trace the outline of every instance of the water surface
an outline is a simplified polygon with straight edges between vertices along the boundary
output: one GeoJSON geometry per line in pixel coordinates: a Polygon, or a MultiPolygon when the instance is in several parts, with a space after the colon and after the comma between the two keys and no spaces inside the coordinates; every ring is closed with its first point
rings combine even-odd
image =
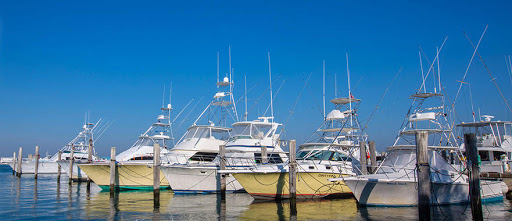
{"type": "MultiPolygon", "coordinates": [[[[67,177],[63,176],[59,185],[56,175],[39,175],[38,181],[34,180],[33,175],[22,175],[21,179],[13,176],[9,167],[5,165],[0,165],[0,219],[7,220],[143,220],[290,220],[290,210],[288,202],[268,202],[254,201],[250,195],[244,193],[238,194],[228,194],[224,203],[215,195],[182,195],[174,194],[170,191],[162,191],[160,197],[160,208],[154,208],[152,191],[123,191],[117,194],[114,198],[110,198],[110,193],[103,191],[94,183],[88,191],[86,183],[74,183],[70,186],[67,182],[67,177]]],[[[297,202],[297,220],[417,220],[417,207],[358,207],[354,198],[344,199],[304,201],[297,202]]],[[[471,220],[471,209],[466,205],[434,207],[434,220],[471,220]]],[[[485,218],[492,220],[512,220],[512,201],[505,199],[501,202],[485,204],[483,208],[485,218]]]]}

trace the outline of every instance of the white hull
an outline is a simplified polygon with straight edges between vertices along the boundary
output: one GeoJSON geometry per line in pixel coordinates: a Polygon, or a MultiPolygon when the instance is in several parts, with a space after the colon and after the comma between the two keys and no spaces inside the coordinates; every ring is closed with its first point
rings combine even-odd
{"type": "MultiPolygon", "coordinates": [[[[345,182],[349,187],[360,204],[371,206],[417,206],[418,200],[417,182],[410,180],[390,180],[358,178],[346,178],[345,182]]],[[[455,182],[453,183],[433,183],[432,204],[436,205],[469,203],[469,183],[455,182]]],[[[483,200],[499,199],[503,197],[502,192],[501,182],[495,182],[481,181],[481,195],[483,200]]]]}
{"type": "MultiPolygon", "coordinates": [[[[87,177],[87,176],[84,171],[80,169],[77,165],[77,163],[74,163],[73,166],[73,174],[72,178],[81,179],[86,179],[87,177]]],[[[70,174],[70,161],[68,160],[62,160],[56,162],[60,165],[63,172],[65,172],[68,176],[69,178],[70,174]]]]}
{"type": "MultiPolygon", "coordinates": [[[[38,172],[38,174],[57,174],[58,172],[58,166],[57,162],[51,161],[39,161],[38,172]]],[[[34,174],[35,172],[35,161],[23,161],[22,164],[22,174],[34,174]]],[[[8,165],[12,168],[12,163],[8,165]]]]}
{"type": "MultiPolygon", "coordinates": [[[[220,174],[217,173],[218,169],[214,166],[208,167],[198,167],[176,166],[171,166],[167,167],[163,166],[161,170],[165,176],[174,192],[177,193],[214,193],[220,191],[220,174]]],[[[226,175],[226,191],[234,192],[237,191],[242,191],[243,187],[236,180],[232,175],[226,175]]]]}

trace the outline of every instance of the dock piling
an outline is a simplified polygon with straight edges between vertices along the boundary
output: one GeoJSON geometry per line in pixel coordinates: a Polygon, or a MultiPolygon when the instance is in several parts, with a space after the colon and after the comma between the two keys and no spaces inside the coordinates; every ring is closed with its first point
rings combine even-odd
{"type": "Polygon", "coordinates": [[[115,193],[115,189],[116,165],[116,147],[111,147],[111,151],[110,168],[110,196],[111,198],[114,197],[115,193]]]}
{"type": "Polygon", "coordinates": [[[480,191],[480,169],[478,165],[478,152],[476,144],[477,143],[476,136],[473,132],[468,134],[464,134],[464,139],[466,150],[467,155],[468,153],[467,160],[467,166],[470,168],[469,177],[471,209],[473,218],[473,220],[483,220],[483,215],[481,198],[480,191]]]}
{"type": "Polygon", "coordinates": [[[431,191],[430,172],[428,156],[428,131],[416,131],[416,153],[418,184],[418,202],[419,220],[430,220],[431,216],[430,206],[431,198],[431,191]]]}
{"type": "Polygon", "coordinates": [[[39,146],[36,146],[35,149],[35,173],[34,178],[37,179],[38,177],[39,160],[40,157],[39,152],[39,146]]]}
{"type": "Polygon", "coordinates": [[[12,170],[13,175],[16,175],[16,169],[17,171],[16,166],[16,152],[13,152],[12,167],[13,172],[12,170]]]}
{"type": "Polygon", "coordinates": [[[155,143],[153,146],[154,153],[153,160],[153,184],[154,202],[154,206],[155,208],[159,208],[160,204],[160,147],[158,143],[155,143]]]}
{"type": "Polygon", "coordinates": [[[20,147],[19,150],[18,158],[17,163],[17,169],[16,173],[18,177],[21,177],[22,171],[22,147],[20,147]]]}
{"type": "Polygon", "coordinates": [[[72,183],[73,174],[74,158],[74,147],[72,147],[70,154],[70,158],[69,175],[69,185],[73,184],[72,183]]]}
{"type": "Polygon", "coordinates": [[[296,179],[297,174],[296,153],[296,140],[290,140],[289,143],[289,181],[290,213],[290,217],[295,216],[297,215],[296,200],[296,187],[297,177],[296,179]]]}
{"type": "MultiPolygon", "coordinates": [[[[88,152],[88,163],[90,164],[92,163],[93,147],[93,141],[90,137],[89,141],[88,152]]],[[[90,190],[91,181],[92,181],[90,177],[87,177],[87,190],[90,190]]]]}
{"type": "Polygon", "coordinates": [[[369,150],[371,165],[369,172],[372,174],[375,173],[377,168],[376,153],[375,141],[369,141],[369,150]]]}
{"type": "Polygon", "coordinates": [[[366,142],[360,142],[360,160],[361,170],[361,174],[365,175],[368,174],[367,169],[367,159],[366,146],[366,142]]]}
{"type": "MultiPolygon", "coordinates": [[[[219,174],[220,180],[220,188],[221,200],[225,200],[226,194],[226,174],[219,174]]],[[[220,165],[220,170],[224,170],[226,169],[225,152],[225,145],[219,145],[219,156],[220,160],[219,167],[220,165]]]]}
{"type": "MultiPolygon", "coordinates": [[[[61,166],[62,165],[58,164],[58,170],[57,183],[60,183],[61,173],[61,166]]],[[[58,161],[62,160],[61,159],[62,152],[60,150],[58,153],[58,161]]]]}

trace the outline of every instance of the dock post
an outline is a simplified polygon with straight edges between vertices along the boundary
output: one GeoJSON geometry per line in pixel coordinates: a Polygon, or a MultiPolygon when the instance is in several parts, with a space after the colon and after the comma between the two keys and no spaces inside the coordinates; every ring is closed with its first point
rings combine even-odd
{"type": "Polygon", "coordinates": [[[36,156],[35,163],[35,173],[34,178],[36,179],[38,178],[38,174],[39,160],[40,157],[39,152],[39,146],[36,146],[35,151],[35,158],[36,156]]]}
{"type": "Polygon", "coordinates": [[[13,167],[12,165],[13,175],[16,175],[16,169],[17,171],[16,166],[16,152],[13,152],[13,156],[12,163],[13,167]]]}
{"type": "Polygon", "coordinates": [[[483,220],[482,204],[481,200],[480,189],[480,178],[479,180],[480,173],[480,169],[478,165],[478,152],[476,144],[477,143],[476,136],[473,132],[468,134],[464,134],[464,139],[466,150],[467,155],[468,153],[467,160],[468,160],[467,164],[470,169],[469,177],[470,193],[471,208],[473,220],[483,220]]]}
{"type": "MultiPolygon", "coordinates": [[[[92,163],[93,149],[93,145],[92,143],[93,141],[90,137],[89,141],[88,152],[88,163],[90,164],[92,163]]],[[[87,190],[90,190],[91,180],[91,178],[89,177],[87,177],[87,190]]]]}
{"type": "Polygon", "coordinates": [[[376,156],[376,152],[375,141],[370,141],[369,144],[369,150],[371,165],[369,172],[372,174],[376,172],[377,167],[376,156]]]}
{"type": "Polygon", "coordinates": [[[114,197],[115,192],[115,188],[116,166],[116,147],[111,147],[111,151],[110,168],[110,196],[111,198],[114,197]]]}
{"type": "Polygon", "coordinates": [[[153,182],[154,202],[154,206],[155,208],[159,208],[160,204],[160,156],[160,147],[158,143],[155,143],[153,146],[154,153],[153,158],[153,182]]]}
{"type": "Polygon", "coordinates": [[[368,174],[367,169],[367,157],[366,146],[366,142],[363,142],[363,141],[359,143],[360,145],[360,160],[361,170],[361,174],[364,175],[368,174]]]}
{"type": "MultiPolygon", "coordinates": [[[[219,157],[220,161],[219,164],[220,170],[224,170],[226,169],[225,152],[225,145],[219,145],[219,157]]],[[[219,174],[220,180],[220,188],[221,200],[225,200],[226,196],[226,175],[228,174],[219,174]]]]}
{"type": "Polygon", "coordinates": [[[267,164],[268,162],[268,157],[267,146],[261,146],[261,163],[263,164],[267,164]]]}
{"type": "Polygon", "coordinates": [[[430,206],[431,198],[431,191],[430,172],[428,154],[428,131],[416,131],[416,161],[418,181],[418,200],[419,220],[430,220],[431,216],[430,206]]]}
{"type": "Polygon", "coordinates": [[[19,150],[18,158],[17,163],[17,173],[16,173],[18,177],[21,177],[22,171],[22,147],[20,147],[19,150]]]}
{"type": "Polygon", "coordinates": [[[296,140],[290,140],[289,143],[289,186],[290,208],[290,218],[295,217],[296,220],[297,211],[296,204],[296,190],[297,174],[296,153],[296,140]]]}
{"type": "MultiPolygon", "coordinates": [[[[58,164],[58,170],[57,183],[60,183],[61,173],[61,166],[62,165],[58,164]]],[[[62,152],[60,150],[58,153],[58,161],[62,160],[61,159],[62,152]]]]}
{"type": "Polygon", "coordinates": [[[74,148],[73,146],[70,153],[70,157],[69,174],[69,185],[73,184],[72,183],[73,174],[74,158],[74,148]]]}

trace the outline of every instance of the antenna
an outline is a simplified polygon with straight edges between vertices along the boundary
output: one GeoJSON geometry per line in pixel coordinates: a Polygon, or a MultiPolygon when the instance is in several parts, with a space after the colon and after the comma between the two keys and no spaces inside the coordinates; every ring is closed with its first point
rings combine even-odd
{"type": "Polygon", "coordinates": [[[162,108],[166,107],[164,106],[165,94],[165,83],[164,86],[163,91],[162,104],[162,108]]]}
{"type": "MultiPolygon", "coordinates": [[[[170,91],[169,104],[173,103],[171,102],[172,100],[172,80],[170,83],[170,91]]],[[[172,105],[171,106],[172,108],[172,105]]]]}
{"type": "Polygon", "coordinates": [[[334,81],[335,89],[335,93],[334,91],[335,95],[334,98],[337,98],[337,73],[335,73],[334,76],[334,81]]]}
{"type": "Polygon", "coordinates": [[[232,73],[231,60],[231,48],[229,44],[229,74],[230,76],[229,77],[231,82],[232,73]]]}
{"type": "Polygon", "coordinates": [[[353,126],[352,115],[352,107],[351,102],[352,98],[350,82],[350,72],[349,68],[348,53],[346,53],[347,70],[348,85],[349,97],[349,107],[350,113],[351,127],[353,126]]]}
{"type": "Polygon", "coordinates": [[[248,114],[247,107],[247,86],[246,79],[246,75],[244,75],[245,92],[245,96],[244,94],[245,100],[245,107],[244,120],[247,121],[248,114]]]}
{"type": "MultiPolygon", "coordinates": [[[[419,51],[419,58],[421,71],[422,77],[422,85],[424,92],[425,93],[426,93],[425,84],[425,80],[423,67],[422,62],[421,55],[421,51],[419,51]]],[[[421,86],[420,89],[421,91],[421,86]]]]}
{"type": "MultiPolygon", "coordinates": [[[[219,50],[217,53],[217,84],[219,81],[219,50]]],[[[217,87],[218,88],[219,88],[218,84],[217,87]]]]}
{"type": "Polygon", "coordinates": [[[438,76],[439,92],[441,93],[442,90],[441,85],[441,77],[440,70],[439,59],[440,61],[439,56],[439,49],[440,48],[436,47],[437,55],[437,60],[438,76]]]}
{"type": "Polygon", "coordinates": [[[273,98],[272,85],[271,68],[271,64],[270,53],[268,52],[269,71],[269,75],[270,89],[270,103],[271,111],[272,123],[274,123],[274,121],[273,116],[274,118],[273,111],[273,98]]]}
{"type": "Polygon", "coordinates": [[[323,112],[324,120],[326,119],[325,106],[325,60],[323,60],[323,112]]]}

